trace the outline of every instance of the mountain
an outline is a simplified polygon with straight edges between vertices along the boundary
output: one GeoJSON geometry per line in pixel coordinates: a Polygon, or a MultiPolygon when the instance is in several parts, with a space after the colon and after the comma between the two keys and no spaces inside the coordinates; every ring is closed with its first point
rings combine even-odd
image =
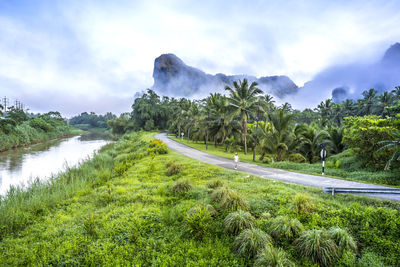
{"type": "Polygon", "coordinates": [[[213,75],[208,74],[196,68],[187,65],[179,58],[173,54],[164,54],[155,59],[153,74],[154,82],[153,89],[161,93],[177,96],[190,96],[195,94],[199,94],[213,92],[223,89],[225,85],[232,86],[233,82],[237,80],[246,78],[251,82],[256,81],[259,87],[264,90],[265,93],[269,93],[277,97],[281,98],[287,95],[297,92],[298,87],[288,76],[267,76],[258,78],[254,76],[246,75],[227,75],[220,73],[213,75]]]}
{"type": "Polygon", "coordinates": [[[284,100],[294,104],[295,108],[301,109],[316,105],[325,99],[332,98],[337,104],[347,99],[357,99],[362,96],[362,92],[371,88],[375,89],[380,93],[393,90],[395,86],[400,86],[400,43],[395,43],[383,52],[381,58],[374,63],[362,63],[358,62],[347,64],[339,64],[331,66],[321,71],[315,75],[311,81],[305,83],[303,87],[299,88],[298,93],[294,95],[290,95],[284,100]]]}

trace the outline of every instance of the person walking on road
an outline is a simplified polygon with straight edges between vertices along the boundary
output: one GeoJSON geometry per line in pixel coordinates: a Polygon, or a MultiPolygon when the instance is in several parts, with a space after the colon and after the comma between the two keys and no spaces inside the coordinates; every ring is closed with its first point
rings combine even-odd
{"type": "Polygon", "coordinates": [[[239,158],[238,153],[235,153],[234,159],[235,165],[234,169],[236,170],[238,166],[239,158]]]}

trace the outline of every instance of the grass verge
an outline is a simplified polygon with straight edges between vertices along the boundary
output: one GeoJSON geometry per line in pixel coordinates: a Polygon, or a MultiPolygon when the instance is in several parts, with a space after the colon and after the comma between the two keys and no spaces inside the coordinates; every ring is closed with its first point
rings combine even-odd
{"type": "MultiPolygon", "coordinates": [[[[325,167],[325,176],[359,182],[363,182],[381,185],[400,187],[399,172],[377,171],[358,170],[352,171],[348,171],[342,168],[331,168],[325,167]]],[[[262,166],[287,170],[301,173],[317,175],[321,176],[322,168],[321,163],[315,163],[311,164],[307,163],[298,163],[286,161],[279,162],[265,163],[259,160],[259,155],[256,155],[255,161],[253,161],[253,153],[250,149],[246,155],[243,151],[237,151],[241,162],[251,163],[262,166]]],[[[224,146],[214,146],[214,144],[210,143],[207,150],[204,142],[189,141],[180,139],[173,136],[169,136],[171,139],[201,151],[225,158],[233,159],[235,153],[226,152],[224,146]]]]}
{"type": "Polygon", "coordinates": [[[282,261],[295,263],[300,266],[312,266],[314,260],[303,255],[309,255],[297,248],[295,240],[303,240],[291,235],[274,240],[268,236],[275,236],[276,229],[272,227],[276,217],[287,216],[289,222],[295,219],[304,226],[304,231],[329,229],[337,226],[347,230],[357,243],[357,251],[344,251],[330,255],[335,264],[342,266],[361,266],[365,263],[382,264],[386,266],[398,266],[400,249],[398,241],[400,237],[400,204],[354,196],[323,194],[317,189],[287,184],[232,171],[196,161],[171,151],[166,154],[157,154],[161,149],[148,148],[153,133],[135,133],[122,138],[119,142],[105,146],[93,159],[46,183],[37,182],[26,192],[16,189],[0,202],[0,263],[5,266],[34,265],[91,265],[112,266],[118,265],[157,266],[251,266],[257,257],[269,263],[269,255],[278,251],[282,261]],[[224,219],[238,209],[246,209],[254,219],[254,223],[238,225],[242,232],[225,233],[224,219]],[[264,245],[272,246],[280,249],[257,255],[258,248],[264,245]],[[180,171],[168,176],[167,172],[172,163],[181,165],[180,171]],[[172,190],[183,184],[186,190],[172,190]],[[254,235],[257,239],[257,246],[252,246],[254,235]]]}

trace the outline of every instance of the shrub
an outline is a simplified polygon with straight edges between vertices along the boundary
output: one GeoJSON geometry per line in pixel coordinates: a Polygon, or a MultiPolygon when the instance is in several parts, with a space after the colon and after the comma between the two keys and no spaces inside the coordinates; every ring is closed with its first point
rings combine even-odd
{"type": "Polygon", "coordinates": [[[170,164],[167,170],[166,176],[171,176],[179,173],[183,170],[183,166],[181,164],[177,163],[174,163],[170,164]]]}
{"type": "Polygon", "coordinates": [[[291,203],[291,208],[298,214],[302,213],[305,214],[309,213],[314,210],[315,206],[315,199],[310,196],[306,194],[302,193],[298,193],[292,198],[291,203]]]}
{"type": "Polygon", "coordinates": [[[121,176],[129,169],[130,165],[130,164],[126,162],[122,162],[118,164],[113,168],[113,171],[119,176],[121,176]]]}
{"type": "Polygon", "coordinates": [[[222,180],[218,179],[213,179],[215,180],[210,181],[207,185],[208,188],[212,188],[213,189],[218,188],[224,186],[225,186],[225,184],[222,180]]]}
{"type": "Polygon", "coordinates": [[[228,197],[228,196],[231,191],[232,190],[228,188],[230,187],[224,186],[220,187],[219,187],[214,190],[211,195],[211,200],[218,203],[223,201],[224,199],[228,197]]]}
{"type": "Polygon", "coordinates": [[[198,206],[200,207],[196,207],[190,212],[189,212],[185,219],[186,225],[187,225],[187,229],[195,238],[196,239],[200,240],[207,234],[209,229],[211,225],[212,219],[210,212],[206,207],[204,207],[198,206]]]}
{"type": "Polygon", "coordinates": [[[247,258],[251,258],[255,256],[258,251],[266,246],[271,244],[271,237],[267,234],[261,230],[257,228],[252,228],[250,229],[246,229],[239,234],[236,238],[234,242],[233,247],[234,252],[247,258]]]}
{"type": "Polygon", "coordinates": [[[326,163],[326,167],[329,168],[335,168],[335,166],[334,162],[330,161],[327,161],[326,163]]]}
{"type": "Polygon", "coordinates": [[[166,154],[168,153],[168,149],[166,144],[160,140],[158,139],[152,139],[154,140],[150,141],[148,151],[147,149],[148,154],[166,154]]]}
{"type": "Polygon", "coordinates": [[[322,266],[329,266],[335,262],[338,256],[338,248],[334,241],[330,237],[330,236],[326,231],[313,229],[303,232],[299,238],[295,242],[298,251],[301,256],[306,257],[312,260],[313,262],[322,266]]]}
{"type": "Polygon", "coordinates": [[[335,167],[336,169],[340,169],[342,166],[340,160],[337,160],[335,163],[335,167]]]}
{"type": "Polygon", "coordinates": [[[248,208],[248,204],[246,200],[240,194],[235,191],[230,189],[227,187],[222,187],[215,189],[211,196],[211,199],[216,202],[219,203],[219,208],[225,210],[225,209],[230,210],[238,210],[242,209],[245,210],[248,208]]]}
{"type": "Polygon", "coordinates": [[[307,160],[302,154],[298,153],[293,153],[289,155],[288,160],[292,162],[300,163],[304,163],[308,161],[307,160]]]}
{"type": "Polygon", "coordinates": [[[269,155],[265,155],[261,158],[260,156],[260,161],[261,159],[262,161],[262,162],[268,164],[274,162],[274,160],[273,156],[269,155]]]}
{"type": "Polygon", "coordinates": [[[267,245],[264,249],[261,250],[257,256],[255,261],[254,266],[265,266],[284,267],[295,266],[295,264],[289,260],[287,255],[285,251],[284,250],[280,248],[276,248],[271,245],[267,245]]]}
{"type": "Polygon", "coordinates": [[[346,117],[344,120],[345,129],[344,131],[343,142],[348,148],[353,148],[358,157],[365,163],[366,167],[370,167],[376,169],[383,169],[385,166],[393,151],[392,150],[382,151],[378,151],[380,147],[379,142],[385,140],[393,140],[393,137],[389,134],[396,129],[394,121],[380,118],[377,116],[372,116],[356,117],[346,117]]]}
{"type": "Polygon", "coordinates": [[[188,191],[192,189],[192,186],[188,180],[180,180],[175,183],[175,184],[172,188],[172,192],[176,194],[184,194],[188,192],[188,191]]]}
{"type": "Polygon", "coordinates": [[[29,123],[30,126],[34,128],[43,130],[43,131],[47,132],[52,130],[52,126],[50,125],[45,121],[41,118],[33,118],[29,123]]]}
{"type": "Polygon", "coordinates": [[[229,214],[228,214],[224,220],[223,224],[225,232],[236,234],[237,234],[243,230],[249,228],[253,228],[254,224],[254,217],[248,212],[240,210],[236,211],[229,214]]]}
{"type": "Polygon", "coordinates": [[[341,228],[337,227],[331,227],[328,232],[329,236],[333,239],[340,250],[342,252],[346,250],[354,252],[357,252],[357,246],[355,241],[354,241],[352,236],[345,230],[341,228]]]}
{"type": "Polygon", "coordinates": [[[94,213],[92,213],[84,222],[84,229],[87,234],[91,236],[95,236],[97,235],[96,228],[96,222],[94,217],[94,213]]]}
{"type": "Polygon", "coordinates": [[[385,265],[381,260],[379,256],[373,253],[373,252],[368,251],[364,253],[363,253],[361,257],[358,261],[358,266],[362,267],[366,266],[367,267],[371,266],[376,267],[384,267],[385,265]]]}
{"type": "Polygon", "coordinates": [[[289,217],[285,216],[280,216],[273,219],[270,226],[270,231],[271,235],[277,240],[280,240],[284,238],[290,240],[291,240],[299,236],[304,229],[303,224],[302,226],[301,222],[296,219],[290,219],[289,217]]]}

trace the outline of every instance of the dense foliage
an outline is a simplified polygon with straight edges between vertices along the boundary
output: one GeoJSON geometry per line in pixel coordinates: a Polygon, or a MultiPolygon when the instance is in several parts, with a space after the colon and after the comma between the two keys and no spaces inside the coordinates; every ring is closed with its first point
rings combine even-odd
{"type": "MultiPolygon", "coordinates": [[[[320,144],[325,144],[329,156],[340,154],[345,150],[352,149],[353,157],[345,159],[346,164],[342,164],[341,160],[337,159],[329,165],[339,169],[352,170],[355,166],[360,169],[382,170],[393,154],[393,150],[378,151],[382,145],[381,141],[393,141],[397,139],[393,133],[400,128],[400,105],[399,86],[391,92],[383,92],[380,96],[374,88],[363,92],[362,98],[355,101],[349,99],[339,103],[335,103],[330,99],[321,102],[314,110],[308,109],[303,111],[293,110],[289,103],[279,106],[275,105],[272,97],[258,89],[256,83],[249,84],[246,79],[234,83],[232,88],[226,87],[227,96],[217,93],[213,94],[202,100],[177,99],[165,97],[161,99],[154,91],[149,90],[143,96],[136,99],[132,107],[131,119],[135,130],[168,130],[177,137],[195,141],[204,141],[207,150],[210,141],[216,146],[223,146],[226,151],[232,152],[243,151],[246,155],[248,146],[253,151],[253,162],[258,158],[266,163],[288,161],[300,163],[307,162],[311,164],[320,161],[320,144]]],[[[393,162],[392,170],[398,170],[400,165],[393,162]]]]}
{"type": "MultiPolygon", "coordinates": [[[[91,160],[47,182],[36,181],[25,191],[14,187],[0,202],[0,261],[2,265],[11,266],[63,265],[180,266],[290,266],[312,266],[317,263],[323,266],[399,266],[400,206],[396,203],[373,200],[364,197],[322,194],[319,190],[277,182],[208,165],[169,151],[165,154],[156,154],[149,150],[151,134],[134,133],[124,137],[118,142],[106,146],[91,160]],[[172,162],[179,162],[183,167],[182,172],[167,177],[167,167],[172,162]],[[247,205],[224,205],[235,199],[247,205]]],[[[153,146],[163,146],[156,140],[151,142],[153,146]]]]}
{"type": "Polygon", "coordinates": [[[55,138],[72,135],[77,133],[76,129],[68,125],[59,112],[50,112],[43,114],[27,114],[24,110],[11,107],[0,116],[0,151],[2,151],[43,141],[55,138]]]}

